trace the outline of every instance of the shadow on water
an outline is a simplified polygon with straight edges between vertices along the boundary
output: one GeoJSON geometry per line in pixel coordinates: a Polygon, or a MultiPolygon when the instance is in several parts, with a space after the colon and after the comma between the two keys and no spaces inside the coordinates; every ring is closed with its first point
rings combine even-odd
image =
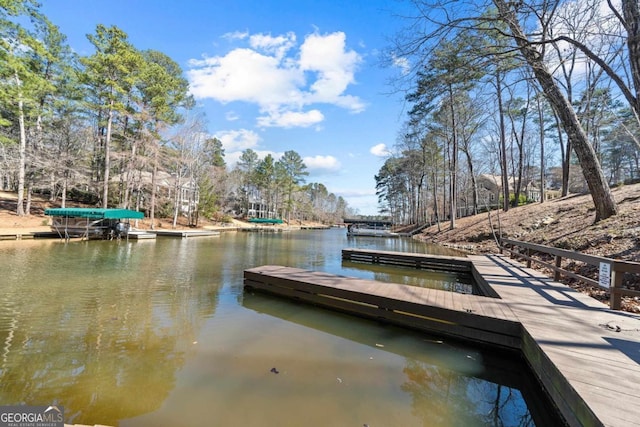
{"type": "Polygon", "coordinates": [[[390,266],[386,265],[361,263],[350,261],[342,261],[342,267],[346,275],[356,271],[366,272],[373,275],[372,279],[381,282],[395,283],[413,286],[470,294],[480,294],[479,290],[475,288],[473,278],[470,274],[450,272],[439,270],[429,270],[398,266],[390,266]]]}
{"type": "Polygon", "coordinates": [[[455,340],[416,332],[381,323],[286,300],[266,294],[245,292],[241,299],[243,306],[259,313],[291,322],[363,345],[379,351],[395,354],[404,358],[404,378],[400,388],[411,397],[412,414],[420,419],[423,425],[448,425],[542,426],[563,425],[562,420],[556,416],[556,412],[525,363],[518,354],[502,350],[473,347],[455,340]]]}

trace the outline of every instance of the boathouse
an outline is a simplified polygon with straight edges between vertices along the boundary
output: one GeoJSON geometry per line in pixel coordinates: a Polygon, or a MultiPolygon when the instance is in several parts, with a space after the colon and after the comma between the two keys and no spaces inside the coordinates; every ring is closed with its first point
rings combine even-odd
{"type": "Polygon", "coordinates": [[[64,238],[79,237],[90,239],[107,239],[120,237],[127,234],[130,228],[129,219],[141,219],[145,217],[142,212],[125,209],[95,208],[51,208],[45,210],[45,214],[52,217],[51,229],[64,238]]]}

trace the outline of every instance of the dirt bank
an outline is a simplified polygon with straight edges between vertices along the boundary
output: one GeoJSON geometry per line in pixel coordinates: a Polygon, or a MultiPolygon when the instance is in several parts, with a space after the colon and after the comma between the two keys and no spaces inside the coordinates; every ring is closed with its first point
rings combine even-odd
{"type": "MultiPolygon", "coordinates": [[[[619,214],[611,218],[595,223],[595,212],[590,195],[575,195],[550,201],[512,208],[508,212],[493,211],[490,216],[486,213],[457,220],[455,230],[448,230],[449,223],[443,223],[439,232],[436,225],[427,229],[416,238],[430,242],[461,247],[475,253],[495,253],[499,251],[495,238],[500,236],[530,242],[616,259],[640,262],[640,183],[612,189],[619,208],[619,214]]],[[[568,281],[569,284],[582,290],[599,299],[608,299],[608,294],[600,289],[595,289],[573,281],[568,281]]],[[[625,298],[625,309],[640,312],[638,298],[625,298]]],[[[595,277],[595,270],[579,265],[571,266],[585,275],[595,277]]],[[[639,287],[639,283],[631,283],[639,287]]]]}

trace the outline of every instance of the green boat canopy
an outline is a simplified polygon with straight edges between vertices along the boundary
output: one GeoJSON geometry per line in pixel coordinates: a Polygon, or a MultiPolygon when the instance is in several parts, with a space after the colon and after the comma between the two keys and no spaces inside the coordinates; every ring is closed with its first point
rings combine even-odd
{"type": "Polygon", "coordinates": [[[250,220],[249,218],[249,223],[266,224],[282,224],[283,220],[282,219],[272,218],[251,218],[250,220]]]}
{"type": "Polygon", "coordinates": [[[64,217],[76,217],[94,219],[143,219],[144,217],[143,213],[141,212],[126,209],[94,208],[50,208],[45,210],[45,215],[64,217]]]}

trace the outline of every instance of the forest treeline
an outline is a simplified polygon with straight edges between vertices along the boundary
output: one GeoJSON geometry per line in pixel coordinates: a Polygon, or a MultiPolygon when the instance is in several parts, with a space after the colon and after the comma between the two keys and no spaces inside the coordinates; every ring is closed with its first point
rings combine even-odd
{"type": "Polygon", "coordinates": [[[17,191],[17,215],[30,214],[32,194],[43,194],[64,206],[70,200],[103,207],[117,207],[141,210],[153,220],[158,217],[173,217],[175,223],[179,215],[187,215],[192,225],[202,217],[217,219],[230,215],[271,216],[290,219],[336,222],[350,213],[346,200],[331,193],[322,183],[305,183],[306,167],[298,152],[288,151],[278,160],[269,155],[262,159],[251,149],[245,150],[240,161],[232,170],[227,166],[221,141],[208,135],[205,116],[194,112],[194,102],[181,66],[158,50],[140,50],[133,46],[124,31],[114,26],[97,25],[94,33],[86,35],[94,48],[94,54],[82,56],[75,53],[58,27],[43,14],[34,0],[9,0],[0,2],[0,190],[17,191]]]}
{"type": "Polygon", "coordinates": [[[564,0],[443,2],[435,0],[412,0],[416,13],[397,37],[389,55],[389,62],[405,70],[400,81],[407,94],[408,116],[394,148],[375,178],[380,208],[401,223],[425,223],[445,221],[454,229],[456,218],[493,208],[507,209],[520,203],[538,201],[575,192],[589,192],[593,198],[597,221],[618,213],[609,186],[640,178],[640,8],[637,0],[564,0]]]}

